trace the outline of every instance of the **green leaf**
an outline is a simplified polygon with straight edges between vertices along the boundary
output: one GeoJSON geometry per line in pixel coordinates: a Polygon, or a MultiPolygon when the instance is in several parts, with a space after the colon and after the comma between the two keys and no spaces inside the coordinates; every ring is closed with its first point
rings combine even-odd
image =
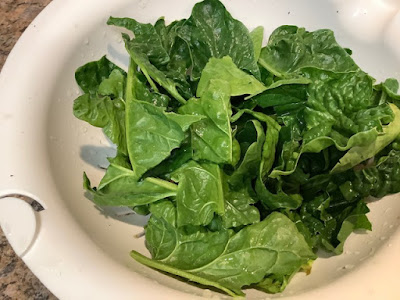
{"type": "Polygon", "coordinates": [[[174,149],[171,153],[171,155],[154,168],[149,170],[144,176],[146,177],[150,176],[151,177],[160,177],[166,179],[171,179],[171,174],[178,169],[187,162],[192,159],[192,148],[190,144],[190,139],[186,138],[181,144],[180,148],[174,149]]]}
{"type": "Polygon", "coordinates": [[[271,294],[279,293],[284,291],[290,280],[297,272],[298,271],[294,272],[290,275],[278,276],[272,275],[268,276],[265,278],[259,283],[255,285],[255,288],[271,294]]]}
{"type": "Polygon", "coordinates": [[[163,218],[167,223],[173,225],[171,226],[176,227],[176,220],[177,218],[176,207],[172,201],[164,199],[150,204],[149,209],[152,215],[158,219],[159,219],[163,218]]]}
{"type": "Polygon", "coordinates": [[[267,88],[253,76],[246,73],[237,67],[229,56],[226,56],[220,59],[216,58],[211,58],[203,70],[197,89],[197,97],[201,97],[208,87],[211,80],[219,79],[228,82],[230,87],[231,96],[248,95],[253,95],[261,93],[267,88]]]}
{"type": "Polygon", "coordinates": [[[96,61],[90,62],[81,67],[76,70],[75,74],[75,78],[78,84],[85,93],[90,93],[95,94],[99,86],[103,80],[109,77],[113,70],[117,70],[125,75],[125,72],[120,68],[106,58],[104,55],[100,60],[96,61]]]}
{"type": "Polygon", "coordinates": [[[276,193],[270,192],[264,183],[264,179],[271,168],[275,158],[275,151],[278,141],[280,126],[270,117],[262,113],[244,109],[243,112],[251,115],[261,121],[266,123],[267,127],[267,131],[265,137],[265,141],[262,148],[262,152],[259,169],[257,174],[257,178],[255,184],[255,188],[257,196],[263,205],[269,210],[273,210],[283,208],[296,209],[302,204],[302,197],[297,194],[288,195],[279,188],[276,193]]]}
{"type": "Polygon", "coordinates": [[[225,230],[213,232],[208,231],[200,227],[198,228],[194,227],[190,229],[184,228],[176,228],[166,221],[165,218],[158,218],[153,215],[150,219],[146,229],[146,245],[152,255],[153,259],[161,261],[176,268],[183,270],[191,269],[203,266],[211,262],[219,256],[224,250],[230,234],[225,230]]]}
{"type": "Polygon", "coordinates": [[[243,294],[236,294],[230,290],[219,284],[201,277],[192,274],[176,268],[171,267],[161,262],[156,261],[148,258],[133,250],[130,254],[132,258],[141,263],[155,269],[182,277],[194,282],[207,286],[211,286],[216,288],[224,292],[233,297],[243,294]]]}
{"type": "Polygon", "coordinates": [[[130,160],[137,178],[139,178],[148,170],[156,166],[169,156],[172,150],[179,147],[185,137],[184,130],[192,123],[201,118],[194,116],[180,116],[178,117],[171,113],[165,113],[163,109],[155,106],[147,102],[132,100],[127,102],[127,111],[126,115],[127,129],[127,141],[130,160]],[[180,124],[175,121],[179,119],[180,124]]]}
{"type": "Polygon", "coordinates": [[[98,189],[91,188],[89,179],[87,177],[84,173],[84,185],[85,189],[92,193],[94,197],[94,201],[97,205],[112,206],[128,206],[133,207],[148,204],[177,194],[177,185],[160,179],[150,177],[138,182],[135,173],[132,171],[116,165],[111,164],[100,184],[98,189]]]}
{"type": "Polygon", "coordinates": [[[266,137],[265,140],[262,151],[261,163],[260,170],[259,168],[261,178],[265,177],[271,169],[275,159],[276,144],[277,146],[279,136],[279,132],[281,128],[277,122],[272,118],[262,113],[244,109],[244,112],[248,113],[260,121],[265,123],[267,127],[266,137]]]}
{"type": "Polygon", "coordinates": [[[181,107],[179,112],[183,114],[201,115],[207,118],[193,124],[191,128],[193,153],[194,160],[206,160],[217,163],[232,163],[232,130],[230,124],[230,118],[232,113],[230,105],[230,88],[227,82],[219,80],[211,80],[207,90],[205,91],[200,99],[190,99],[186,105],[181,107]]]}
{"type": "Polygon", "coordinates": [[[257,133],[257,140],[249,146],[245,154],[243,159],[239,165],[230,177],[228,181],[231,186],[237,188],[242,186],[245,180],[250,180],[255,178],[259,172],[261,161],[262,155],[262,151],[265,140],[265,136],[264,129],[260,123],[256,120],[253,120],[252,123],[257,133]]]}
{"type": "Polygon", "coordinates": [[[243,188],[239,190],[232,191],[226,186],[224,191],[225,205],[225,212],[222,217],[224,228],[230,228],[237,227],[251,224],[256,223],[260,221],[260,214],[257,208],[252,205],[256,202],[249,194],[247,188],[243,188]]]}
{"type": "MultiPolygon", "coordinates": [[[[298,231],[294,223],[281,213],[273,213],[261,222],[247,226],[231,237],[223,248],[223,252],[211,261],[196,268],[181,270],[169,267],[170,263],[146,259],[134,252],[133,257],[142,263],[150,266],[188,279],[219,288],[223,287],[225,292],[230,289],[231,294],[242,295],[241,287],[260,282],[267,275],[274,274],[278,276],[289,275],[316,257],[307,244],[303,237],[298,231]]],[[[215,247],[206,248],[200,247],[202,251],[194,251],[193,246],[189,251],[181,252],[192,256],[193,260],[198,257],[197,253],[206,254],[215,247]]],[[[186,260],[185,255],[180,255],[179,258],[186,260]]],[[[225,231],[217,232],[218,237],[225,231]]]]}
{"type": "Polygon", "coordinates": [[[134,34],[134,38],[130,44],[132,51],[137,51],[142,53],[146,55],[151,63],[158,68],[168,63],[169,61],[169,56],[161,41],[161,39],[153,25],[140,23],[133,19],[127,18],[120,18],[110,17],[107,22],[108,25],[113,25],[125,28],[133,32],[134,34]]]}
{"type": "Polygon", "coordinates": [[[199,79],[203,69],[211,57],[221,58],[225,56],[230,56],[235,64],[241,69],[253,74],[257,78],[261,77],[254,54],[254,47],[248,29],[239,21],[233,18],[220,1],[216,0],[206,0],[196,4],[193,8],[191,16],[182,27],[179,32],[180,37],[188,43],[191,54],[193,67],[192,70],[192,77],[194,80],[199,79]]]}
{"type": "Polygon", "coordinates": [[[393,120],[393,113],[387,103],[375,107],[372,91],[372,80],[368,75],[360,71],[349,73],[336,73],[309,68],[303,70],[312,81],[308,89],[309,96],[304,111],[304,119],[299,120],[300,124],[305,122],[306,128],[300,128],[301,133],[295,138],[299,140],[303,139],[301,148],[292,136],[283,147],[286,152],[281,154],[280,164],[274,169],[270,176],[274,178],[278,176],[286,176],[293,173],[302,154],[308,152],[317,153],[333,145],[341,152],[356,147],[375,143],[378,136],[382,134],[382,125],[393,120]]]}
{"type": "Polygon", "coordinates": [[[382,87],[383,89],[389,96],[390,97],[395,100],[400,101],[400,95],[398,94],[399,84],[397,80],[397,79],[392,78],[388,78],[382,83],[382,87]]]}
{"type": "Polygon", "coordinates": [[[347,182],[340,186],[340,190],[345,197],[350,200],[361,199],[370,195],[377,198],[380,198],[386,195],[400,192],[400,149],[391,149],[388,154],[382,154],[381,158],[379,156],[375,158],[375,165],[367,167],[361,167],[361,169],[353,171],[354,178],[350,178],[347,182]]]}
{"type": "Polygon", "coordinates": [[[171,120],[175,122],[181,127],[182,131],[184,131],[188,130],[191,125],[202,120],[206,118],[205,116],[199,115],[185,115],[173,113],[165,113],[165,114],[169,120],[171,120]]]}
{"type": "Polygon", "coordinates": [[[274,30],[269,39],[267,46],[262,49],[259,62],[262,66],[275,75],[279,77],[284,77],[288,74],[296,73],[300,73],[303,68],[310,67],[337,72],[349,72],[358,70],[358,67],[348,53],[336,41],[332,31],[325,29],[309,32],[304,29],[289,25],[284,25],[274,30]]]}
{"type": "MultiPolygon", "coordinates": [[[[299,79],[293,79],[289,80],[280,80],[274,83],[264,92],[260,94],[251,99],[258,105],[263,108],[282,106],[284,105],[296,103],[305,103],[307,99],[307,88],[306,84],[310,83],[308,79],[300,79],[305,81],[299,82],[299,79]]],[[[287,111],[284,112],[287,113],[287,111]]]]}
{"type": "Polygon", "coordinates": [[[125,86],[126,74],[117,69],[114,69],[110,74],[108,78],[106,78],[102,81],[98,87],[98,91],[97,89],[98,94],[103,95],[109,96],[112,98],[110,99],[118,98],[123,99],[125,90],[125,86]]]}
{"type": "Polygon", "coordinates": [[[125,42],[126,48],[132,59],[136,63],[152,85],[153,89],[157,91],[157,87],[153,84],[151,79],[153,79],[161,86],[167,91],[177,100],[181,103],[184,104],[186,101],[178,92],[176,88],[176,83],[165,75],[165,74],[152,64],[147,56],[140,51],[140,49],[137,49],[134,40],[130,40],[127,35],[123,35],[125,42]]]}
{"type": "Polygon", "coordinates": [[[362,162],[372,157],[383,149],[388,145],[400,135],[400,110],[394,104],[390,104],[391,109],[392,109],[395,116],[393,121],[386,126],[384,126],[382,135],[379,135],[373,143],[367,145],[357,146],[350,149],[340,160],[334,167],[331,171],[333,173],[338,172],[342,172],[357,165],[362,162]]]}
{"type": "MultiPolygon", "coordinates": [[[[130,79],[128,75],[127,82],[131,81],[131,87],[132,97],[137,100],[144,101],[148,102],[156,106],[163,107],[168,107],[170,99],[167,95],[152,91],[150,87],[147,86],[147,80],[145,76],[136,70],[137,65],[133,65],[134,70],[132,70],[132,75],[130,79]]],[[[128,73],[129,76],[129,70],[128,73]]]]}
{"type": "Polygon", "coordinates": [[[127,153],[125,129],[125,103],[123,99],[125,86],[126,74],[104,57],[101,60],[89,63],[77,70],[76,75],[77,80],[81,86],[86,92],[84,95],[80,96],[74,101],[73,110],[74,116],[81,120],[85,121],[94,126],[103,128],[105,134],[109,137],[111,141],[119,147],[119,151],[123,153],[127,153]],[[93,75],[94,72],[98,75],[93,75]]]}
{"type": "Polygon", "coordinates": [[[337,255],[343,252],[344,243],[351,233],[355,230],[360,229],[371,230],[372,228],[371,224],[366,215],[370,211],[366,205],[362,200],[357,205],[351,212],[344,220],[337,235],[337,239],[339,243],[336,247],[332,246],[328,241],[324,240],[322,241],[327,250],[331,251],[337,255]]]}
{"type": "Polygon", "coordinates": [[[257,61],[259,59],[261,51],[263,41],[264,33],[264,29],[262,26],[258,26],[250,32],[250,36],[252,40],[253,43],[255,60],[257,61]]]}
{"type": "Polygon", "coordinates": [[[221,215],[225,212],[221,170],[217,164],[205,163],[201,164],[191,161],[177,170],[174,176],[178,177],[179,184],[176,198],[177,206],[177,218],[178,226],[191,225],[208,225],[214,217],[214,213],[221,215]]]}

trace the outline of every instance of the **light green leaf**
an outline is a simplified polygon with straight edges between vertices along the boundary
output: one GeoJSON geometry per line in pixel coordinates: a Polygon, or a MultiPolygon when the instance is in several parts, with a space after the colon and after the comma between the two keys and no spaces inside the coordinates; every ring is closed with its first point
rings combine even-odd
{"type": "Polygon", "coordinates": [[[383,134],[378,136],[374,142],[368,145],[356,146],[350,149],[340,160],[334,167],[330,172],[335,173],[342,172],[353,167],[366,160],[372,157],[383,149],[388,145],[400,135],[400,110],[394,104],[390,104],[390,106],[393,111],[395,116],[393,121],[383,128],[383,134]]]}
{"type": "Polygon", "coordinates": [[[97,205],[110,206],[128,206],[133,207],[148,204],[177,194],[177,185],[160,179],[150,177],[138,182],[135,173],[132,171],[116,165],[110,165],[105,176],[100,184],[99,189],[95,189],[91,188],[89,179],[87,177],[84,173],[84,187],[94,195],[94,201],[97,205]]]}
{"type": "Polygon", "coordinates": [[[253,76],[246,73],[238,68],[229,56],[226,56],[220,59],[216,58],[211,58],[203,70],[196,92],[197,97],[201,97],[208,87],[211,80],[219,79],[228,82],[231,92],[230,96],[249,95],[253,96],[260,93],[267,88],[253,76]]]}
{"type": "Polygon", "coordinates": [[[250,32],[250,36],[252,40],[254,48],[254,52],[255,60],[258,60],[260,56],[263,41],[264,33],[264,29],[262,26],[258,26],[250,32]]]}

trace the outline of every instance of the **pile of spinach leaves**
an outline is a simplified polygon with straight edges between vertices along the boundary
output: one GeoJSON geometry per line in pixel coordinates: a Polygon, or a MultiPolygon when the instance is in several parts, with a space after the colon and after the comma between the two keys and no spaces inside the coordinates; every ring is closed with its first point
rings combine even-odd
{"type": "Polygon", "coordinates": [[[258,27],[250,32],[241,22],[233,18],[219,0],[206,0],[195,5],[190,17],[167,24],[162,17],[153,25],[126,18],[109,18],[108,24],[123,27],[133,33],[122,35],[131,60],[127,73],[105,57],[80,67],[76,72],[76,79],[84,94],[75,100],[73,110],[76,117],[104,130],[109,139],[117,145],[117,155],[109,159],[110,165],[97,188],[92,187],[88,178],[84,174],[84,185],[98,205],[129,206],[137,213],[151,216],[145,228],[146,244],[152,260],[132,250],[131,256],[145,265],[208,286],[214,287],[232,295],[243,295],[242,288],[252,287],[271,293],[281,292],[294,274],[301,270],[308,272],[319,248],[340,255],[346,238],[356,229],[371,230],[365,198],[369,196],[379,197],[400,191],[400,97],[397,92],[399,86],[395,78],[376,85],[374,79],[360,69],[351,57],[351,50],[342,47],[337,43],[331,30],[308,31],[295,26],[281,26],[274,31],[263,49],[263,27],[258,27]]]}

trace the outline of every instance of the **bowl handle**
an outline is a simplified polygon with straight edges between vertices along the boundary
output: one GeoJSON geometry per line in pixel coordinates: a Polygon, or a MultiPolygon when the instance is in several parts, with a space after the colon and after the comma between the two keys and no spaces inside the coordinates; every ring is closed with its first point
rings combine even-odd
{"type": "Polygon", "coordinates": [[[0,226],[15,252],[18,256],[23,257],[28,251],[36,238],[37,232],[37,213],[32,205],[20,198],[12,197],[8,197],[0,198],[0,226]]]}

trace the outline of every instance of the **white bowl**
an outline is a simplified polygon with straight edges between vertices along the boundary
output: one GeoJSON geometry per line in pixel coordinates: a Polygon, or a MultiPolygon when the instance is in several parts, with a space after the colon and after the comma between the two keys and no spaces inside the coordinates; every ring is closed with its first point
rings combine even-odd
{"type": "MultiPolygon", "coordinates": [[[[133,235],[141,233],[147,218],[139,216],[118,216],[118,211],[108,207],[101,211],[85,198],[82,186],[82,171],[86,171],[91,179],[100,179],[104,171],[98,167],[106,164],[105,158],[115,151],[100,130],[78,120],[72,114],[72,102],[80,92],[73,77],[76,68],[105,54],[114,62],[126,68],[128,60],[118,29],[105,25],[109,16],[129,16],[143,22],[153,22],[163,14],[167,21],[189,16],[194,0],[104,0],[68,1],[54,0],[35,20],[23,35],[8,58],[0,77],[0,135],[1,141],[0,198],[0,222],[11,244],[29,267],[50,290],[61,299],[179,299],[221,297],[226,296],[184,283],[136,263],[128,254],[133,249],[145,254],[144,238],[138,239],[133,235]],[[46,209],[38,213],[22,200],[9,196],[14,194],[28,196],[41,204],[46,209]]],[[[362,68],[379,80],[389,77],[400,77],[400,5],[398,1],[373,0],[359,1],[342,0],[328,1],[312,0],[294,1],[231,0],[224,2],[230,12],[250,28],[263,25],[267,36],[280,24],[295,24],[313,30],[320,28],[333,28],[339,43],[353,50],[355,60],[362,68]]],[[[316,260],[310,277],[299,273],[282,295],[274,296],[251,290],[247,292],[249,299],[262,299],[281,296],[286,299],[400,299],[399,279],[397,273],[400,268],[400,196],[394,195],[369,204],[373,233],[354,234],[348,239],[343,256],[323,258],[316,260]]]]}

